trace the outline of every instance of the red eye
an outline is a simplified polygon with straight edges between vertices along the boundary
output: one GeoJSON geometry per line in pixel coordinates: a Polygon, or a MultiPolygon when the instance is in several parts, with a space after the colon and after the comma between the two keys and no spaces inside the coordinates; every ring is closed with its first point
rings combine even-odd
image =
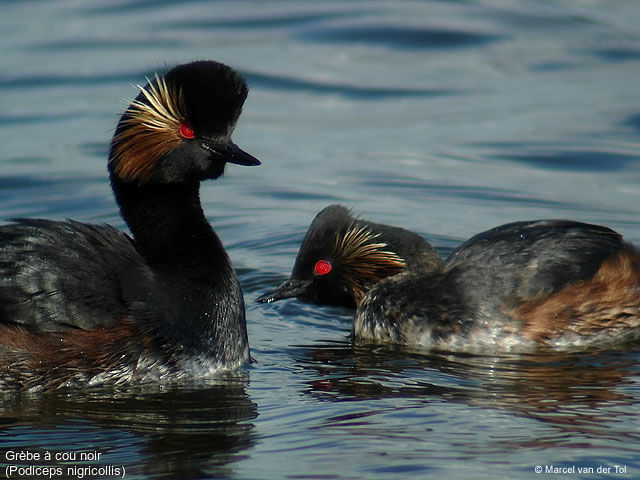
{"type": "Polygon", "coordinates": [[[193,128],[190,124],[186,123],[183,123],[180,127],[180,136],[183,138],[187,139],[191,139],[195,137],[195,132],[193,128]]]}
{"type": "Polygon", "coordinates": [[[320,275],[320,276],[328,274],[332,269],[331,265],[328,261],[324,260],[320,260],[315,264],[314,268],[314,272],[316,275],[320,275]]]}

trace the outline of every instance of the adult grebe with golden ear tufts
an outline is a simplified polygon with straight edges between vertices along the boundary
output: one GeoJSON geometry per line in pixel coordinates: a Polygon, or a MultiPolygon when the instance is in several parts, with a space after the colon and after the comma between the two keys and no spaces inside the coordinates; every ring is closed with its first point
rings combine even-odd
{"type": "Polygon", "coordinates": [[[401,228],[380,224],[354,217],[348,209],[340,205],[330,205],[318,213],[308,229],[296,258],[290,278],[273,291],[261,296],[258,301],[265,303],[292,297],[311,303],[344,306],[352,309],[358,306],[367,291],[383,279],[396,274],[409,267],[417,267],[425,271],[437,271],[442,268],[443,262],[431,245],[419,235],[401,228]]]}
{"type": "Polygon", "coordinates": [[[274,291],[263,296],[258,301],[267,302],[294,296],[304,301],[357,307],[353,327],[354,339],[361,343],[391,343],[421,348],[476,352],[497,351],[528,351],[537,347],[568,348],[617,344],[640,339],[640,253],[617,233],[606,227],[565,220],[545,220],[510,223],[476,235],[460,246],[443,262],[427,242],[417,235],[402,229],[354,218],[345,207],[333,205],[320,212],[309,227],[300,249],[290,278],[274,291]]]}
{"type": "Polygon", "coordinates": [[[243,297],[234,270],[220,240],[204,216],[199,196],[200,181],[221,177],[226,164],[259,165],[259,161],[233,144],[230,137],[249,90],[241,76],[229,67],[213,61],[200,61],[178,66],[150,80],[121,117],[112,140],[108,164],[113,192],[133,238],[111,227],[69,221],[31,220],[21,219],[0,228],[0,387],[50,388],[76,384],[117,383],[142,380],[199,377],[239,366],[249,359],[243,297]]]}

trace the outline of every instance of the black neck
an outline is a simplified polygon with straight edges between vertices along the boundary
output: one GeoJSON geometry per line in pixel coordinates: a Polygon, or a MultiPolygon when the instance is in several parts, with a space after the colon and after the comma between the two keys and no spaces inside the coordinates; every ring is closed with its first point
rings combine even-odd
{"type": "Polygon", "coordinates": [[[135,239],[136,248],[150,266],[160,268],[164,265],[175,271],[175,269],[189,272],[193,274],[211,272],[212,263],[218,264],[223,263],[228,264],[228,258],[220,241],[203,213],[199,196],[199,183],[179,185],[143,186],[112,177],[112,187],[123,217],[127,223],[135,239]]]}
{"type": "Polygon", "coordinates": [[[155,316],[149,324],[163,338],[180,339],[180,348],[189,352],[203,354],[220,362],[238,362],[245,358],[248,351],[243,298],[231,263],[219,239],[206,219],[202,210],[199,197],[199,184],[174,186],[166,184],[158,186],[141,186],[112,176],[112,186],[123,217],[131,229],[137,251],[143,256],[148,266],[157,274],[152,298],[146,299],[157,307],[161,305],[167,322],[159,322],[155,316]]]}

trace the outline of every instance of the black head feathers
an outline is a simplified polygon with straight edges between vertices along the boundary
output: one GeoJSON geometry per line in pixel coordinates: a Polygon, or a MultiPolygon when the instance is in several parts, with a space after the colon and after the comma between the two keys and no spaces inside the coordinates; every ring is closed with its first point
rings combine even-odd
{"type": "Polygon", "coordinates": [[[157,75],[144,86],[121,118],[112,141],[109,166],[113,178],[138,184],[151,183],[192,183],[207,178],[216,178],[223,173],[225,163],[230,162],[245,165],[259,165],[257,160],[233,144],[230,137],[248,94],[248,88],[243,78],[230,67],[214,61],[199,61],[177,66],[162,76],[157,75]]]}
{"type": "Polygon", "coordinates": [[[353,308],[357,306],[368,290],[384,278],[397,274],[406,268],[418,264],[433,270],[441,268],[443,262],[429,243],[415,233],[399,228],[367,221],[354,217],[348,209],[340,205],[330,205],[321,211],[312,222],[301,244],[290,278],[274,291],[262,296],[259,301],[268,302],[291,297],[314,303],[339,305],[353,308]]]}

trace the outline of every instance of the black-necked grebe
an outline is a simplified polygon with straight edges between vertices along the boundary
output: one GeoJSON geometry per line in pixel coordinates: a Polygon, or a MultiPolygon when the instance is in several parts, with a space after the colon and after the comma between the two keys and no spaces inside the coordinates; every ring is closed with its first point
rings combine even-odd
{"type": "Polygon", "coordinates": [[[640,336],[640,253],[610,228],[565,220],[545,220],[510,223],[477,235],[458,247],[443,264],[426,241],[408,231],[352,218],[344,207],[330,206],[318,214],[304,238],[290,279],[274,292],[261,297],[260,301],[270,301],[293,296],[320,304],[357,305],[353,328],[354,338],[361,342],[392,343],[426,348],[469,351],[504,350],[527,350],[543,345],[560,348],[628,341],[640,336]],[[351,243],[352,232],[362,232],[358,236],[373,254],[349,256],[346,268],[339,246],[351,243]],[[353,278],[354,272],[380,272],[353,278]],[[391,259],[393,268],[386,268],[391,259]]]}
{"type": "Polygon", "coordinates": [[[465,351],[506,350],[527,350],[540,346],[567,348],[627,341],[640,336],[640,253],[617,233],[606,227],[564,220],[543,220],[507,224],[474,236],[454,251],[447,260],[443,271],[437,273],[409,270],[380,282],[367,293],[356,313],[353,330],[356,340],[367,342],[387,342],[426,348],[465,351]]]}
{"type": "Polygon", "coordinates": [[[221,177],[227,162],[243,165],[259,165],[259,161],[236,146],[230,138],[248,92],[244,79],[229,67],[213,61],[199,61],[175,67],[162,77],[156,76],[141,91],[119,121],[111,145],[108,164],[113,192],[133,238],[109,226],[57,221],[20,219],[0,229],[0,387],[46,388],[79,383],[125,382],[138,379],[194,377],[241,365],[249,359],[243,296],[228,256],[203,212],[199,197],[200,181],[221,177]]]}
{"type": "Polygon", "coordinates": [[[371,222],[354,217],[347,208],[339,205],[330,205],[317,214],[306,233],[296,258],[290,278],[273,291],[259,298],[259,302],[268,302],[293,297],[311,303],[342,306],[354,308],[359,304],[366,292],[382,279],[398,273],[408,267],[418,267],[424,271],[438,271],[444,263],[431,245],[419,235],[401,228],[371,222]]]}

